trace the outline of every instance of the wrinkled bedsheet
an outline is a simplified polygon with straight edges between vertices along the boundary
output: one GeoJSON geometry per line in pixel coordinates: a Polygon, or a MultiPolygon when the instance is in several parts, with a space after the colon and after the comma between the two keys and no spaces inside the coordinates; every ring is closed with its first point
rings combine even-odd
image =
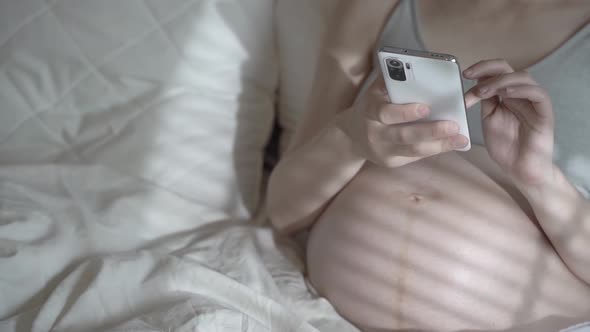
{"type": "Polygon", "coordinates": [[[304,280],[301,254],[293,243],[273,236],[268,228],[248,224],[241,220],[211,220],[214,216],[203,217],[193,204],[174,194],[101,166],[69,165],[0,167],[0,331],[210,331],[357,331],[338,316],[326,301],[315,296],[304,280]]]}

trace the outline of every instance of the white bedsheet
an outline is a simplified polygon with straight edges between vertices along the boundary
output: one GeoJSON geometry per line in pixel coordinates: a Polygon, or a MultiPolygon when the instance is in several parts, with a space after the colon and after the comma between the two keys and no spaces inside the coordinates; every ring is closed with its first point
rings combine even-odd
{"type": "MultiPolygon", "coordinates": [[[[26,167],[0,167],[0,238],[0,318],[0,331],[188,331],[357,331],[338,316],[326,301],[318,298],[309,291],[302,274],[302,264],[294,245],[274,238],[270,229],[247,225],[242,221],[221,220],[204,223],[199,209],[192,203],[174,194],[101,166],[69,165],[39,165],[26,167]]],[[[215,216],[209,215],[206,220],[214,220],[215,216]]]]}

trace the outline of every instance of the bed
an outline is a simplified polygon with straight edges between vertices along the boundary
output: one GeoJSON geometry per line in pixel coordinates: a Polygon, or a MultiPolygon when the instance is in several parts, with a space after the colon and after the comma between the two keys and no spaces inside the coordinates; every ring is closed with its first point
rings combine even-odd
{"type": "MultiPolygon", "coordinates": [[[[348,332],[359,331],[340,316],[326,300],[317,295],[305,277],[304,250],[297,242],[273,234],[264,211],[265,184],[278,152],[287,145],[306,106],[324,33],[336,0],[0,0],[0,332],[49,331],[208,331],[222,332],[297,331],[348,332]]],[[[588,323],[566,331],[590,329],[588,323]]]]}
{"type": "Polygon", "coordinates": [[[313,72],[314,54],[322,32],[322,9],[315,1],[249,0],[7,0],[0,2],[0,331],[358,331],[336,313],[328,302],[316,295],[305,279],[302,251],[296,244],[272,233],[263,212],[265,149],[275,125],[281,125],[288,136],[303,109],[313,72]]]}

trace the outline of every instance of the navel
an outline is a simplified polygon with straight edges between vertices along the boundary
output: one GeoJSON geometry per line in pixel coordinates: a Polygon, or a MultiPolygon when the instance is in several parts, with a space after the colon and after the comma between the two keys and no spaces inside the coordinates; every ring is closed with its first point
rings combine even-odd
{"type": "Polygon", "coordinates": [[[409,200],[414,203],[418,204],[422,203],[425,197],[423,195],[415,193],[413,193],[409,195],[409,200]]]}

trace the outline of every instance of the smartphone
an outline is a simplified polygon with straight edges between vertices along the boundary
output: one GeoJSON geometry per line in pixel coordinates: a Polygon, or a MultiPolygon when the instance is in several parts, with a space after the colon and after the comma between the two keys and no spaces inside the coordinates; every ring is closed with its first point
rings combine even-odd
{"type": "Polygon", "coordinates": [[[460,66],[456,58],[451,55],[400,48],[390,47],[383,47],[378,52],[378,56],[390,100],[394,104],[420,103],[428,105],[431,111],[428,117],[418,121],[450,120],[456,122],[460,128],[460,133],[469,139],[469,144],[465,147],[457,150],[462,151],[468,151],[471,147],[469,131],[467,120],[460,66]]]}

